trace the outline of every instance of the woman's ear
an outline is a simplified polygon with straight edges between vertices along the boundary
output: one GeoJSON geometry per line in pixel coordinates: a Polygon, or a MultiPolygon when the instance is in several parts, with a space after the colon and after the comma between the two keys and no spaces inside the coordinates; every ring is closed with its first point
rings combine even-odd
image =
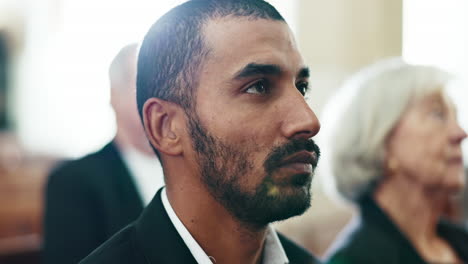
{"type": "Polygon", "coordinates": [[[143,121],[147,136],[150,142],[159,152],[173,156],[180,155],[183,151],[181,140],[181,136],[178,132],[178,128],[180,125],[176,122],[180,119],[176,118],[180,111],[178,111],[178,106],[173,103],[156,98],[150,98],[145,103],[143,107],[143,121]]]}

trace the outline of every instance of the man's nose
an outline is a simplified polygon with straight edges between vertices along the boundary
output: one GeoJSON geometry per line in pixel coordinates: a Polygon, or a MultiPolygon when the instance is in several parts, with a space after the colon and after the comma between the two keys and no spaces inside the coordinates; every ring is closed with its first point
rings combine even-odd
{"type": "Polygon", "coordinates": [[[320,123],[317,117],[313,111],[309,106],[303,96],[298,92],[294,94],[291,99],[287,104],[287,109],[288,113],[283,121],[282,126],[282,132],[285,137],[290,139],[297,138],[301,138],[306,139],[310,138],[314,136],[319,132],[320,128],[320,123]]]}

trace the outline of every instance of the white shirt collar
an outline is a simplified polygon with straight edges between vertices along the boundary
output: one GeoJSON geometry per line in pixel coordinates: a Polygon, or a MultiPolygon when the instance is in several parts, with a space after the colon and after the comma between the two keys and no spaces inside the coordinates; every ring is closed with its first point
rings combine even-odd
{"type": "MultiPolygon", "coordinates": [[[[208,255],[204,251],[183,224],[178,217],[174,211],[168,200],[167,195],[165,187],[161,193],[162,202],[165,209],[171,221],[188,248],[195,259],[199,264],[211,264],[213,263],[208,255]]],[[[273,227],[269,224],[267,232],[264,248],[263,264],[288,264],[289,261],[283,248],[276,232],[273,227]]]]}
{"type": "Polygon", "coordinates": [[[265,243],[263,255],[263,264],[288,264],[289,260],[280,241],[276,231],[270,224],[268,227],[265,243]]]}
{"type": "Polygon", "coordinates": [[[188,248],[195,259],[199,264],[212,264],[211,260],[186,228],[180,220],[174,211],[168,200],[167,195],[165,187],[161,193],[162,202],[165,209],[171,221],[188,248]]]}

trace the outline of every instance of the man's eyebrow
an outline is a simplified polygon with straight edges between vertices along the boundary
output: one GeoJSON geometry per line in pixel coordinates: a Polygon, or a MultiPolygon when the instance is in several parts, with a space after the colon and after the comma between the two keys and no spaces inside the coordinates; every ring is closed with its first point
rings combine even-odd
{"type": "Polygon", "coordinates": [[[310,76],[310,71],[308,67],[304,67],[298,72],[297,77],[298,79],[305,78],[311,77],[310,76]]]}
{"type": "Polygon", "coordinates": [[[267,64],[249,63],[249,64],[244,67],[244,68],[240,70],[234,75],[234,79],[243,79],[254,76],[263,75],[277,75],[281,74],[282,70],[281,69],[278,65],[271,64],[267,64]]]}

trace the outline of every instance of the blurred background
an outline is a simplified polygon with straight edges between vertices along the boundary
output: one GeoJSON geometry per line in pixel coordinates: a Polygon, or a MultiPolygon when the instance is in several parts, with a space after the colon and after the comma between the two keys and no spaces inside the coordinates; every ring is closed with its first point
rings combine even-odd
{"type": "MultiPolygon", "coordinates": [[[[0,0],[0,262],[15,259],[24,263],[34,263],[40,253],[43,188],[49,170],[60,160],[78,157],[97,150],[112,138],[115,132],[114,118],[109,102],[108,67],[114,55],[126,44],[141,40],[151,24],[169,9],[182,1],[168,0],[99,0],[0,0]]],[[[328,121],[322,109],[347,77],[365,65],[387,57],[401,56],[409,62],[436,65],[457,75],[461,79],[453,92],[462,126],[468,130],[468,86],[464,85],[468,76],[468,16],[468,1],[461,0],[269,0],[284,16],[295,33],[302,53],[311,69],[309,103],[324,124],[328,121]]],[[[324,190],[323,178],[328,176],[319,171],[314,181],[313,207],[304,215],[278,224],[278,228],[299,243],[321,256],[353,213],[354,209],[329,197],[324,190]]],[[[463,146],[466,154],[468,146],[466,141],[463,146]]],[[[465,166],[468,160],[465,154],[465,166]]]]}

